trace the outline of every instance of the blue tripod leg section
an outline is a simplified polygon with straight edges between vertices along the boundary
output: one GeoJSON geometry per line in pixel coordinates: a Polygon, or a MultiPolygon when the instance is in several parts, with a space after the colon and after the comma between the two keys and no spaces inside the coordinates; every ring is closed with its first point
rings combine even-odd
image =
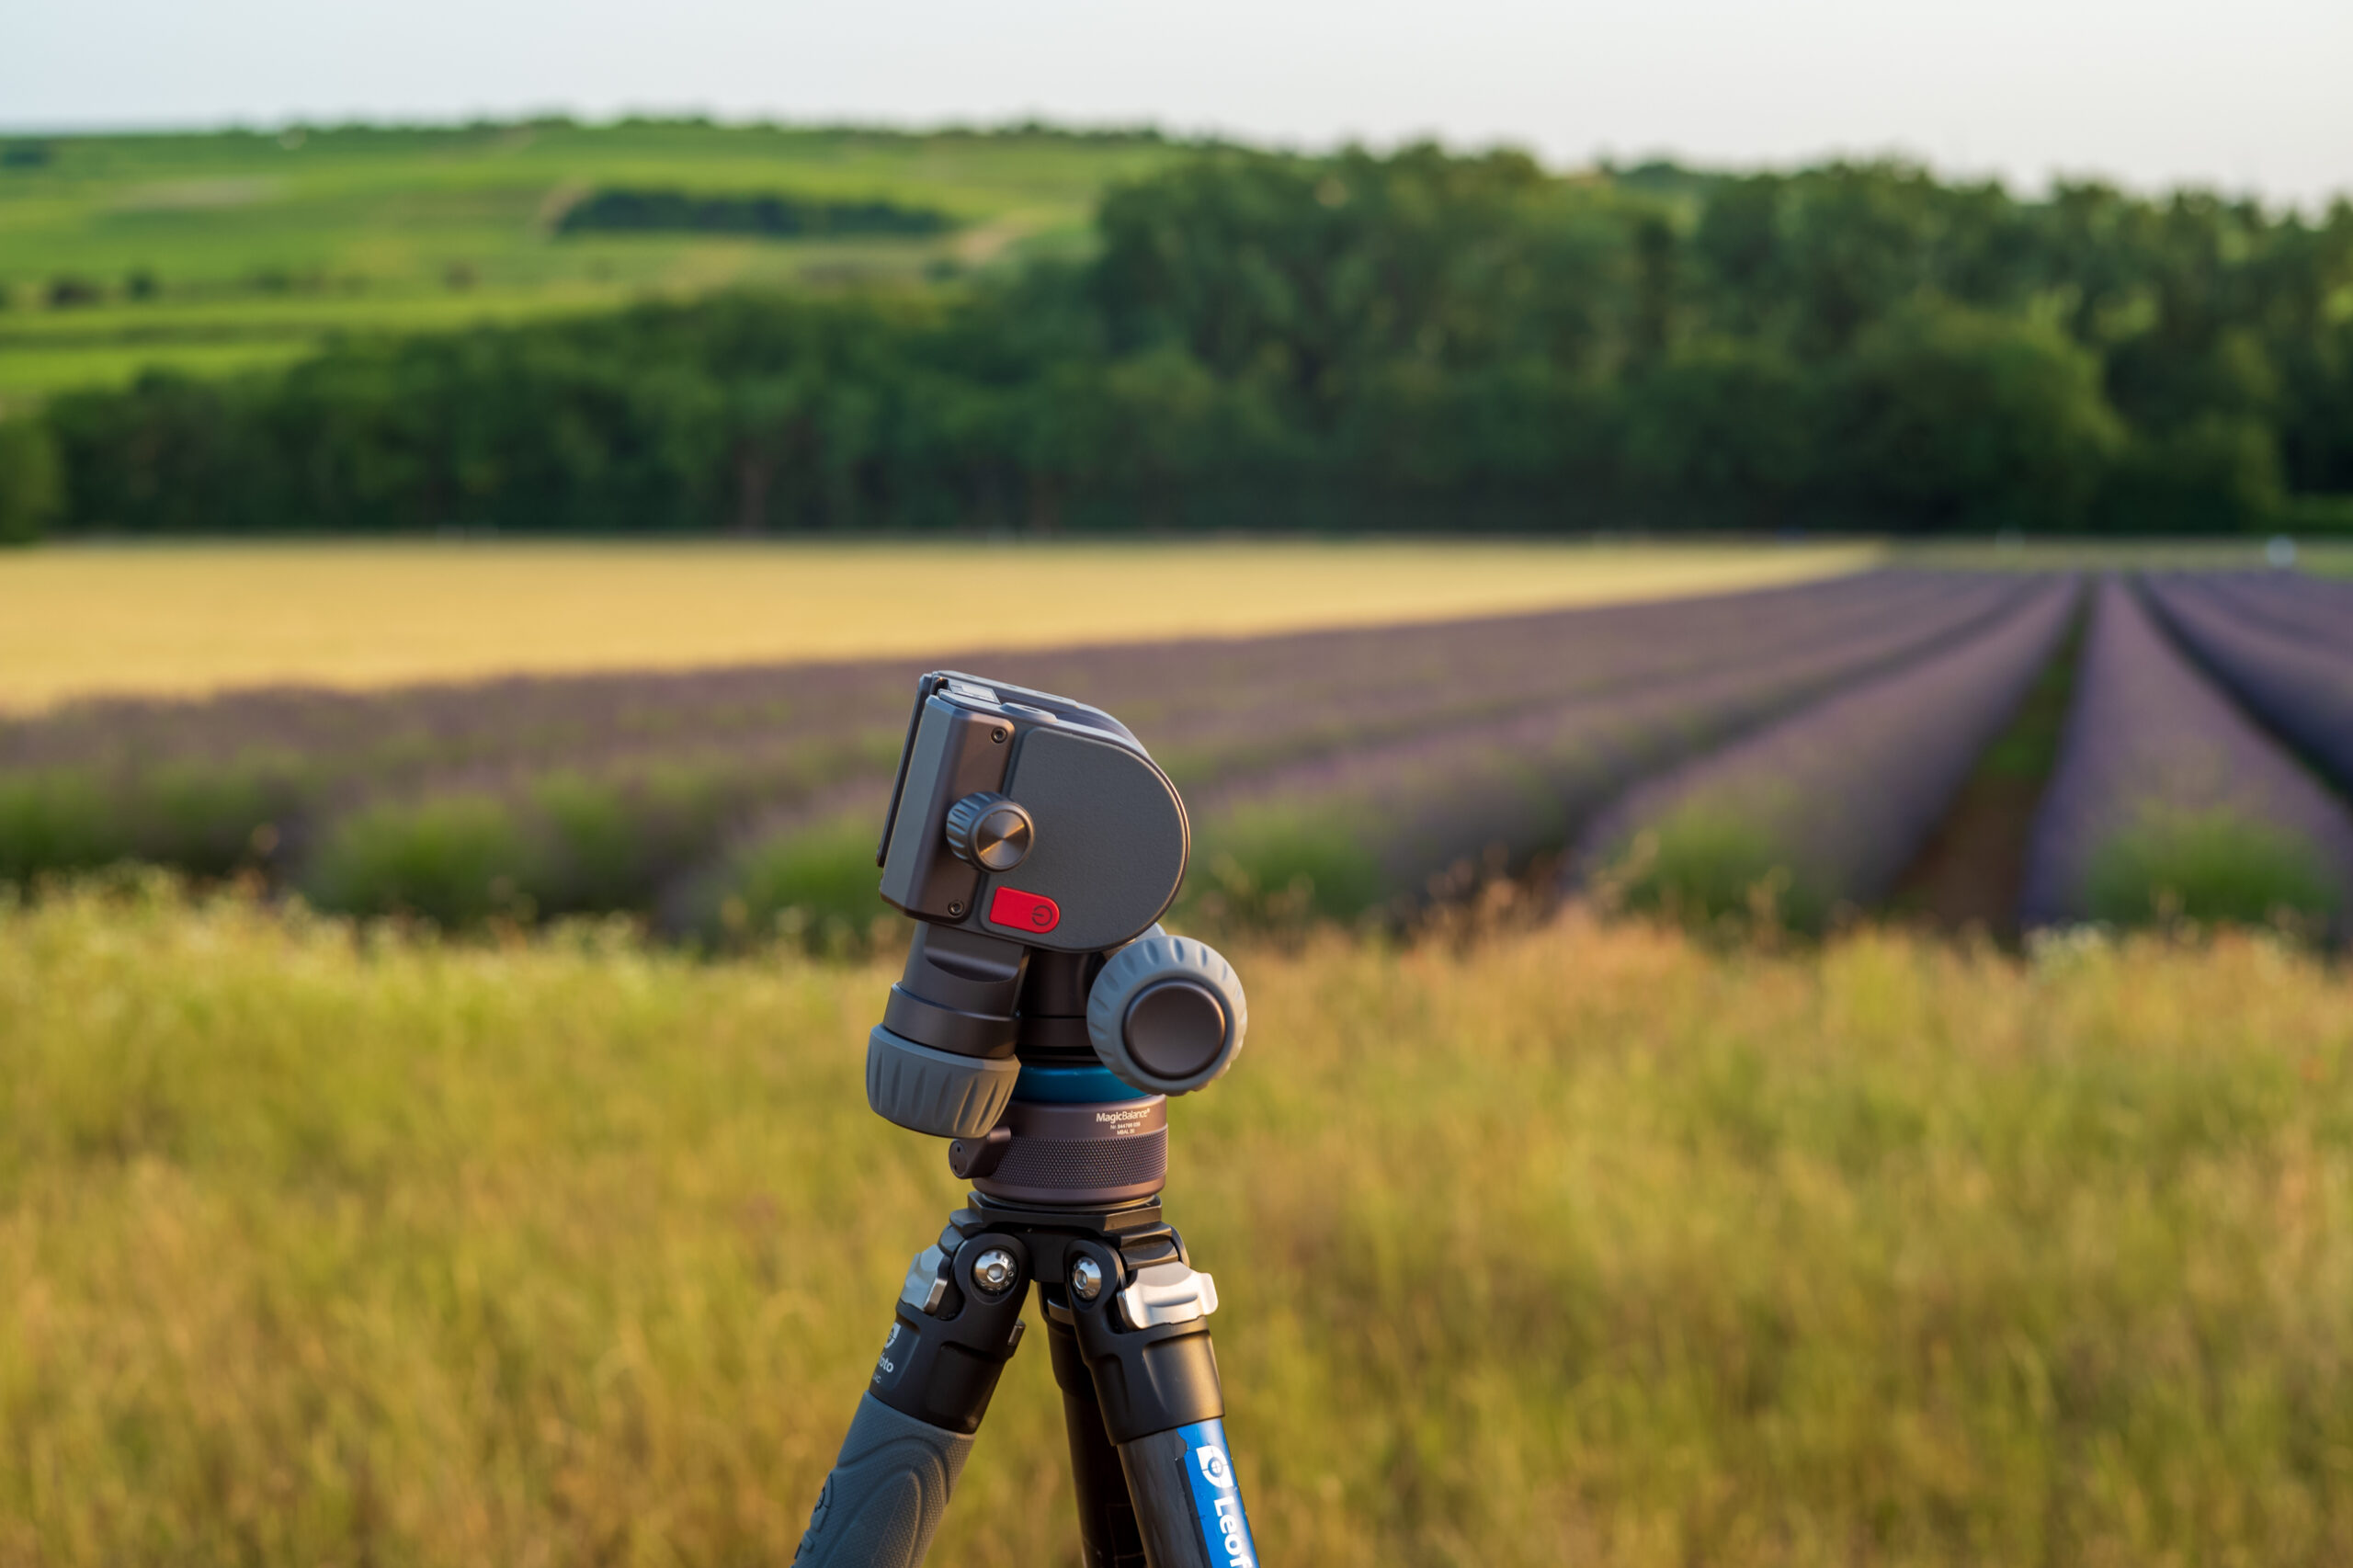
{"type": "Polygon", "coordinates": [[[1186,1447],[1186,1476],[1204,1548],[1211,1562],[1232,1568],[1256,1568],[1257,1557],[1231,1460],[1222,1420],[1214,1419],[1178,1428],[1176,1435],[1186,1447]]]}
{"type": "Polygon", "coordinates": [[[1222,1421],[1209,1418],[1120,1444],[1120,1459],[1128,1479],[1151,1568],[1256,1568],[1258,1559],[1233,1470],[1222,1421]]]}

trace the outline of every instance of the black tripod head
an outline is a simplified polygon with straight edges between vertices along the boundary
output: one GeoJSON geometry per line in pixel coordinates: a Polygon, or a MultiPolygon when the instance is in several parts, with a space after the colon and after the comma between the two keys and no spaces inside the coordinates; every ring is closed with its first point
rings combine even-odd
{"type": "MultiPolygon", "coordinates": [[[[999,1125],[1017,1096],[1029,1108],[1015,1120],[1055,1124],[1083,1111],[1096,1127],[1125,1126],[1120,1137],[1165,1127],[1160,1096],[1197,1089],[1223,1073],[1242,1043],[1247,1013],[1232,967],[1202,943],[1162,934],[1155,923],[1178,892],[1189,849],[1189,824],[1176,790],[1133,734],[1107,712],[1066,699],[948,671],[921,677],[878,853],[881,896],[917,921],[905,969],[868,1045],[868,1093],[874,1110],[901,1126],[958,1140],[950,1163],[983,1184],[1021,1129],[999,1125]]],[[[1074,1188],[1097,1197],[1131,1180],[1074,1188]]]]}

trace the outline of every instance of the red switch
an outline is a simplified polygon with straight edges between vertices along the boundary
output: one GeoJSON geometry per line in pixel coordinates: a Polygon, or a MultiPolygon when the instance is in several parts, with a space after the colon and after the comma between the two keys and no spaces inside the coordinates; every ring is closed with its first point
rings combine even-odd
{"type": "Polygon", "coordinates": [[[1007,886],[1000,886],[994,891],[986,917],[990,923],[1015,929],[1036,933],[1051,931],[1059,922],[1061,912],[1057,903],[1051,898],[1007,886]]]}

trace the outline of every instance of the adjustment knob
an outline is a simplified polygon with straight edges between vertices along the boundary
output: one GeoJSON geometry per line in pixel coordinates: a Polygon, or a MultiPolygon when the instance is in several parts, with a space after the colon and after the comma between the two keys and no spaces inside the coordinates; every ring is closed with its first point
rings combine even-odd
{"type": "Polygon", "coordinates": [[[1246,1023],[1246,1004],[1239,979],[1222,956],[1196,939],[1150,934],[1120,949],[1107,962],[1089,993],[1087,1018],[1090,1036],[1099,1059],[1121,1081],[1149,1093],[1176,1096],[1201,1087],[1223,1074],[1242,1047],[1246,1023]]]}
{"type": "Polygon", "coordinates": [[[1017,867],[1029,854],[1035,836],[1034,823],[1025,809],[1004,795],[983,790],[961,798],[949,808],[946,820],[946,838],[952,853],[961,859],[992,872],[1003,872],[1017,867]]]}

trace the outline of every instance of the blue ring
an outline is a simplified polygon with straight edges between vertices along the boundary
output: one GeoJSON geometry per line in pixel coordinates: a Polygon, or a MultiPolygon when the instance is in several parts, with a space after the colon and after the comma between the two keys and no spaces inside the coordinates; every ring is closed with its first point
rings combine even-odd
{"type": "Polygon", "coordinates": [[[1153,1097],[1149,1093],[1126,1084],[1103,1066],[1042,1066],[1023,1064],[1012,1095],[1014,1100],[1051,1104],[1077,1104],[1129,1101],[1153,1097]]]}

